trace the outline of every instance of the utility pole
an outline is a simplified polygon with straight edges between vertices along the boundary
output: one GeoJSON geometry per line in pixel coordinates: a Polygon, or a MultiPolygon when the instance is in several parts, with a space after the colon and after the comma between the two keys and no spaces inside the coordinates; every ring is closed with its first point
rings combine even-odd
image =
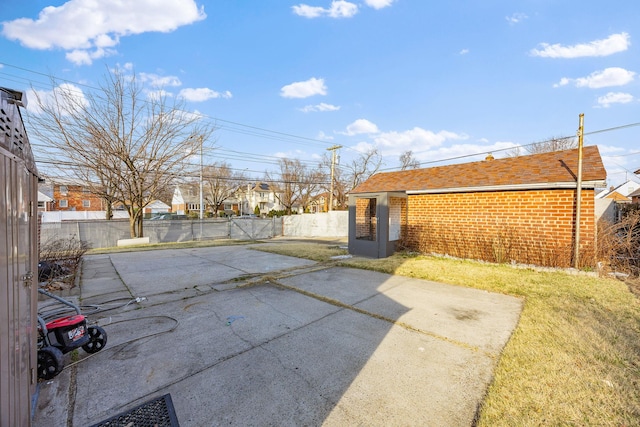
{"type": "Polygon", "coordinates": [[[343,147],[339,145],[335,145],[326,149],[329,151],[332,151],[331,175],[329,202],[328,211],[333,211],[333,204],[334,182],[334,171],[336,160],[336,150],[337,150],[343,147]]]}
{"type": "Polygon", "coordinates": [[[584,116],[582,112],[579,116],[578,143],[578,172],[577,170],[576,213],[575,238],[574,257],[574,268],[578,269],[579,267],[580,230],[581,212],[582,175],[583,153],[584,116]]]}
{"type": "Polygon", "coordinates": [[[204,209],[203,202],[203,136],[201,135],[199,136],[200,148],[200,165],[199,188],[199,218],[201,222],[204,216],[203,213],[204,209]]]}

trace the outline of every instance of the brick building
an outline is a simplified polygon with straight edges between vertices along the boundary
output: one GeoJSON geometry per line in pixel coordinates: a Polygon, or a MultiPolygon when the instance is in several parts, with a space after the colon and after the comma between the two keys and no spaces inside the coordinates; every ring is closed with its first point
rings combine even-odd
{"type": "Polygon", "coordinates": [[[53,204],[53,210],[60,211],[102,211],[106,209],[104,200],[91,192],[88,186],[72,182],[52,182],[53,204]]]}
{"type": "MultiPolygon", "coordinates": [[[[493,159],[491,155],[484,161],[430,168],[376,174],[350,192],[349,251],[356,254],[381,257],[391,255],[398,245],[425,253],[434,253],[499,262],[517,262],[541,265],[571,265],[575,238],[578,149],[500,159],[493,159]]],[[[594,203],[595,189],[605,186],[606,173],[597,146],[584,147],[580,217],[580,260],[583,265],[593,265],[597,232],[594,203]]]]}

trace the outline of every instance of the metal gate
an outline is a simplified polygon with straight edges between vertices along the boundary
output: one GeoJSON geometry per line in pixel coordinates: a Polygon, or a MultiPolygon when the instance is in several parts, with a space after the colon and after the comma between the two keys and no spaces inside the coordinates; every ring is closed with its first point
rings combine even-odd
{"type": "Polygon", "coordinates": [[[258,218],[231,218],[229,225],[229,236],[231,239],[246,240],[252,240],[265,239],[273,237],[276,235],[281,235],[282,223],[282,218],[273,217],[273,218],[264,219],[258,218]],[[277,229],[279,224],[280,230],[277,229]]]}
{"type": "Polygon", "coordinates": [[[37,256],[37,218],[35,214],[37,206],[37,171],[18,106],[23,104],[22,93],[0,87],[0,219],[1,235],[5,237],[0,240],[0,426],[30,426],[31,398],[35,391],[36,379],[35,370],[36,364],[37,256]]]}

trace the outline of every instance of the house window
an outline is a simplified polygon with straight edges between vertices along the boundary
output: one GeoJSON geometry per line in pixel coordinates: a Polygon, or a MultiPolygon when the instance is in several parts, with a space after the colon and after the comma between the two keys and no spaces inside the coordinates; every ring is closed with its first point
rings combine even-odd
{"type": "Polygon", "coordinates": [[[68,200],[64,199],[63,200],[59,200],[59,207],[62,208],[67,208],[68,206],[68,200]]]}
{"type": "Polygon", "coordinates": [[[90,193],[90,191],[89,187],[82,187],[82,192],[85,193],[90,193]]]}
{"type": "Polygon", "coordinates": [[[68,193],[68,189],[66,185],[60,185],[59,190],[60,194],[63,195],[67,195],[68,193]]]}
{"type": "Polygon", "coordinates": [[[45,206],[45,202],[43,201],[38,201],[37,204],[38,208],[44,208],[45,206]]]}
{"type": "Polygon", "coordinates": [[[90,201],[91,200],[84,200],[82,201],[83,205],[83,208],[89,208],[91,204],[90,201]]]}

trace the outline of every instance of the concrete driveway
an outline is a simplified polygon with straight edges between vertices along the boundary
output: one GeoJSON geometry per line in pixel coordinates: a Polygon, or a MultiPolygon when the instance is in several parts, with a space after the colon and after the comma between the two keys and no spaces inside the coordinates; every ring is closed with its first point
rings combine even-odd
{"type": "Polygon", "coordinates": [[[523,301],[509,296],[397,276],[317,264],[311,261],[254,251],[245,245],[87,256],[84,260],[80,291],[85,314],[108,332],[107,348],[89,357],[82,349],[76,363],[66,354],[67,368],[51,381],[40,382],[34,426],[92,426],[168,393],[180,426],[314,426],[375,425],[470,426],[489,384],[500,353],[518,321],[523,301]]]}

